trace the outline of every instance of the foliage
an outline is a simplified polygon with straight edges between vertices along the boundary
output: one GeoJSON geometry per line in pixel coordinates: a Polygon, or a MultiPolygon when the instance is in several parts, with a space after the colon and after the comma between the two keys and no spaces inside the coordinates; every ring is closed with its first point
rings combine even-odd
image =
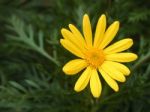
{"type": "Polygon", "coordinates": [[[149,112],[150,98],[150,33],[149,29],[150,23],[149,19],[150,17],[150,2],[142,0],[87,0],[86,2],[81,0],[8,0],[0,0],[0,21],[1,25],[0,30],[1,35],[0,42],[0,108],[1,112],[121,112],[149,112]],[[71,22],[75,24],[81,29],[82,16],[84,13],[88,13],[92,21],[92,25],[96,26],[96,21],[103,12],[107,15],[108,24],[117,19],[121,22],[121,27],[118,35],[115,41],[123,38],[126,36],[130,36],[134,41],[134,45],[131,50],[139,55],[139,59],[133,63],[128,64],[132,71],[131,75],[127,79],[126,83],[120,85],[120,91],[116,93],[111,90],[103,80],[103,89],[102,96],[98,99],[94,99],[90,93],[88,88],[81,93],[77,93],[73,91],[74,84],[79,75],[72,77],[66,76],[62,71],[62,67],[68,60],[72,59],[71,55],[59,45],[59,39],[61,38],[60,29],[67,26],[71,22]]]}

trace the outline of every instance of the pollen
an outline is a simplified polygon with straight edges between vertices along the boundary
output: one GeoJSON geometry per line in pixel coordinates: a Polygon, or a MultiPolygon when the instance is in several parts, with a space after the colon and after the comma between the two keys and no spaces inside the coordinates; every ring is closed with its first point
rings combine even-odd
{"type": "Polygon", "coordinates": [[[89,49],[88,51],[86,51],[85,55],[85,59],[90,66],[94,68],[96,68],[100,66],[104,61],[105,60],[105,56],[103,50],[95,48],[93,48],[89,49]]]}

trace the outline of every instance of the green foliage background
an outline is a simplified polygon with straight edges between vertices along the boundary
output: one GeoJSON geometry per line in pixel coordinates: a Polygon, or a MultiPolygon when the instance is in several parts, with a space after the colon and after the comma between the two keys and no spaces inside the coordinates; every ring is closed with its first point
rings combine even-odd
{"type": "Polygon", "coordinates": [[[150,112],[150,38],[150,0],[88,0],[84,1],[80,0],[0,0],[0,112],[150,112]],[[81,31],[82,17],[84,13],[88,13],[90,16],[94,30],[98,17],[103,13],[107,15],[108,25],[117,19],[121,23],[119,32],[114,41],[119,40],[123,38],[130,37],[134,40],[134,44],[130,51],[137,53],[139,57],[138,60],[127,65],[131,68],[132,72],[125,83],[120,84],[120,91],[116,93],[112,91],[103,80],[103,91],[101,96],[98,100],[93,98],[88,87],[82,92],[78,93],[74,92],[73,88],[76,81],[80,74],[72,77],[70,76],[66,76],[62,71],[62,66],[69,60],[75,58],[70,53],[60,46],[59,41],[62,37],[59,30],[63,27],[67,28],[69,23],[74,23],[81,31]]]}

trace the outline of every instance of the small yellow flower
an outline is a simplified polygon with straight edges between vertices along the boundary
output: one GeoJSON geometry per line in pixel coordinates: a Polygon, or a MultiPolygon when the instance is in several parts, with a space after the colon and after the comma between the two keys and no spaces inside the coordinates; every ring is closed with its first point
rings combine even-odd
{"type": "Polygon", "coordinates": [[[78,92],[82,91],[88,84],[90,81],[90,88],[92,93],[95,98],[97,98],[101,95],[102,87],[101,82],[98,73],[98,71],[111,88],[115,91],[118,91],[119,89],[118,85],[116,81],[123,82],[127,79],[124,77],[130,75],[130,70],[124,65],[119,62],[129,62],[133,61],[137,59],[137,55],[133,53],[129,53],[123,52],[122,51],[126,50],[132,46],[133,45],[133,41],[131,38],[127,38],[119,41],[109,46],[107,45],[113,40],[119,29],[119,21],[116,21],[109,26],[107,30],[106,29],[106,17],[103,13],[99,19],[96,28],[94,39],[92,37],[92,30],[89,18],[87,14],[85,14],[83,18],[83,36],[80,32],[74,25],[70,24],[69,23],[69,27],[70,31],[66,29],[62,28],[61,32],[64,38],[60,40],[60,42],[64,48],[65,48],[73,54],[77,56],[79,58],[70,61],[63,67],[63,71],[68,75],[72,75],[76,74],[82,70],[85,69],[77,81],[75,85],[74,90],[78,92]]]}

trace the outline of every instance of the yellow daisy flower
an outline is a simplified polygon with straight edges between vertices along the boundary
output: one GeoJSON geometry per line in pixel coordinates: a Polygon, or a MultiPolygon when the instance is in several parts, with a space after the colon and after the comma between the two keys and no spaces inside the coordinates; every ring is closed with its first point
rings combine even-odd
{"type": "Polygon", "coordinates": [[[133,61],[137,59],[137,55],[133,53],[121,52],[125,50],[126,50],[132,46],[134,41],[130,38],[123,39],[109,46],[107,45],[113,40],[119,29],[119,21],[116,21],[109,26],[106,31],[106,16],[103,14],[98,20],[94,37],[93,39],[91,24],[89,18],[87,14],[85,14],[83,18],[83,36],[80,32],[74,25],[70,24],[69,25],[69,30],[62,28],[61,32],[64,38],[64,39],[59,40],[62,46],[73,54],[77,56],[79,58],[69,61],[63,68],[63,72],[64,70],[65,74],[72,75],[76,74],[82,70],[85,69],[77,81],[74,88],[75,91],[79,92],[82,91],[90,82],[90,87],[92,94],[96,99],[100,96],[102,89],[102,87],[100,79],[98,73],[98,71],[107,83],[114,91],[118,91],[119,89],[118,85],[116,81],[123,82],[127,79],[124,77],[130,75],[130,70],[124,65],[119,62],[129,62],[133,61]]]}

